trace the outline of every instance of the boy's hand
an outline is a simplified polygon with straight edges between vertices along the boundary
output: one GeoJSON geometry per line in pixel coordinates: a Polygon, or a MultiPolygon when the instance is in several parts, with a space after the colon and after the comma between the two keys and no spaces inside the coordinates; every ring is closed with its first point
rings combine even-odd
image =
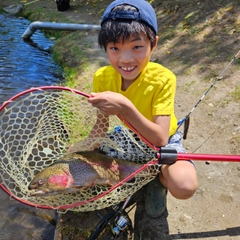
{"type": "Polygon", "coordinates": [[[91,92],[90,97],[88,100],[92,105],[94,107],[98,108],[105,116],[112,115],[122,114],[123,110],[124,112],[124,106],[130,101],[122,95],[118,93],[107,91],[105,92],[96,93],[92,93],[91,92]]]}

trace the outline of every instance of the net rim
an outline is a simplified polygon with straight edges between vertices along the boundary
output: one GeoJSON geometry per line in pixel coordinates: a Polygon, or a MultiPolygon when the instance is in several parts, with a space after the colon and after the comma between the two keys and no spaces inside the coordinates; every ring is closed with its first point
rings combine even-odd
{"type": "Polygon", "coordinates": [[[3,103],[0,107],[0,111],[1,111],[8,105],[13,102],[14,102],[14,100],[28,93],[37,91],[52,90],[65,90],[70,92],[79,94],[88,98],[90,97],[90,95],[76,89],[68,88],[70,87],[58,86],[42,86],[40,87],[34,87],[21,92],[15,95],[8,100],[4,102],[3,103]]]}
{"type": "MultiPolygon", "coordinates": [[[[60,209],[66,210],[71,208],[75,208],[82,205],[93,202],[102,197],[110,193],[119,187],[132,178],[137,174],[145,169],[152,164],[149,162],[140,167],[137,171],[134,172],[124,179],[104,192],[97,195],[86,200],[82,201],[76,202],[69,204],[55,207],[51,205],[48,205],[36,203],[30,201],[15,195],[12,191],[5,186],[4,183],[0,183],[0,187],[12,198],[24,204],[26,204],[30,206],[38,208],[51,209],[57,209],[62,210],[60,209]]],[[[89,99],[90,95],[78,90],[63,86],[41,86],[39,87],[33,87],[17,94],[10,98],[6,101],[0,106],[0,112],[1,112],[8,106],[12,103],[13,103],[18,99],[33,92],[42,91],[66,91],[83,96],[89,99]]],[[[121,116],[120,115],[116,115],[117,117],[131,129],[139,135],[135,129],[121,116]]],[[[156,161],[153,163],[155,164],[158,162],[156,161]]],[[[144,141],[146,141],[145,138],[144,141]]]]}

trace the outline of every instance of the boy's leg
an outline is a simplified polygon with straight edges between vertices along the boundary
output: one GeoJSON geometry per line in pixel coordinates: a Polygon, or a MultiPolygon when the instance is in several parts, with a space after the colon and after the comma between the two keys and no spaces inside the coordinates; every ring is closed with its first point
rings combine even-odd
{"type": "MultiPolygon", "coordinates": [[[[149,216],[154,217],[159,217],[164,211],[166,207],[166,199],[167,189],[175,198],[182,199],[186,199],[192,196],[196,190],[197,186],[197,176],[195,167],[192,161],[178,161],[171,165],[162,165],[160,174],[158,178],[151,182],[147,186],[147,193],[145,201],[145,205],[146,212],[149,216]]],[[[166,147],[170,147],[174,148],[179,152],[186,152],[181,143],[182,136],[178,131],[170,138],[166,147]]]]}
{"type": "Polygon", "coordinates": [[[160,179],[163,185],[166,186],[169,191],[175,198],[180,199],[187,199],[191,197],[195,192],[197,188],[198,183],[197,178],[196,168],[195,167],[191,161],[177,161],[177,162],[171,165],[163,165],[161,169],[160,179]]]}
{"type": "Polygon", "coordinates": [[[134,219],[134,240],[140,240],[142,239],[147,240],[158,239],[162,239],[166,240],[169,239],[169,228],[167,220],[168,214],[167,208],[165,208],[164,212],[161,216],[157,218],[153,218],[147,215],[146,211],[145,210],[145,204],[146,190],[147,186],[144,186],[144,187],[134,194],[131,199],[132,201],[137,203],[136,208],[134,219]]]}
{"type": "Polygon", "coordinates": [[[169,236],[169,228],[167,219],[168,215],[168,212],[166,208],[164,212],[159,218],[153,218],[147,215],[145,211],[144,201],[138,203],[136,208],[134,226],[134,240],[156,240],[154,239],[161,240],[166,240],[170,239],[169,236]]]}
{"type": "Polygon", "coordinates": [[[164,212],[166,208],[166,200],[167,190],[162,184],[159,179],[159,176],[157,176],[157,177],[147,184],[146,190],[145,203],[145,210],[147,215],[153,218],[157,218],[161,216],[164,212]]]}
{"type": "Polygon", "coordinates": [[[187,199],[191,197],[195,192],[197,188],[197,175],[195,167],[190,161],[178,161],[171,165],[163,165],[161,168],[161,172],[158,177],[153,180],[147,184],[146,190],[145,203],[145,209],[148,216],[155,218],[160,217],[164,213],[166,206],[166,201],[167,189],[175,198],[180,199],[187,199]]]}

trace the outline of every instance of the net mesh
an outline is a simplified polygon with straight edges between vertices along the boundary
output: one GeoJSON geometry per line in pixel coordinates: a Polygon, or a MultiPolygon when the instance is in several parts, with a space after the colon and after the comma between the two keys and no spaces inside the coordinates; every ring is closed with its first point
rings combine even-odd
{"type": "MultiPolygon", "coordinates": [[[[110,188],[102,186],[95,186],[79,191],[72,193],[63,193],[51,196],[41,197],[35,197],[31,196],[28,187],[30,183],[36,174],[53,163],[63,158],[66,154],[66,150],[74,143],[84,140],[90,133],[92,129],[96,124],[98,114],[97,109],[92,107],[88,102],[86,97],[74,92],[54,89],[56,90],[42,90],[30,92],[20,96],[6,106],[0,113],[0,178],[2,186],[10,191],[10,194],[17,198],[22,199],[26,202],[38,206],[48,206],[52,208],[61,209],[62,206],[74,205],[75,203],[82,202],[85,203],[65,208],[68,210],[80,211],[85,212],[105,208],[124,200],[154,178],[159,171],[159,165],[155,164],[148,166],[145,171],[137,173],[133,182],[125,182],[107,194],[93,201],[86,201],[105,192],[110,188]]],[[[109,124],[101,122],[95,130],[101,137],[92,139],[81,146],[82,151],[89,150],[93,145],[100,144],[104,147],[117,149],[118,154],[126,155],[128,147],[133,144],[143,152],[142,156],[148,155],[146,148],[143,148],[141,140],[134,138],[134,134],[129,133],[125,125],[115,116],[110,116],[109,124]],[[116,135],[120,140],[121,144],[115,141],[116,135]],[[115,133],[114,137],[109,137],[109,133],[115,133]],[[123,131],[127,132],[129,137],[127,138],[123,131]],[[118,131],[114,128],[118,126],[118,131]],[[122,128],[119,132],[119,126],[122,128]]],[[[139,163],[145,163],[150,160],[144,157],[135,159],[130,156],[128,160],[135,161],[139,163]]]]}

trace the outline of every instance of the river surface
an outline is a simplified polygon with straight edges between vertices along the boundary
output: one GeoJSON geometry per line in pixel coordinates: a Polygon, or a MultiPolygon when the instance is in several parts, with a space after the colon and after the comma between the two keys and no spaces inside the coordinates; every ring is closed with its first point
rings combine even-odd
{"type": "Polygon", "coordinates": [[[37,31],[31,38],[29,41],[24,41],[21,37],[30,24],[26,19],[20,19],[10,15],[0,15],[0,103],[1,103],[17,93],[32,87],[56,84],[58,82],[62,80],[62,70],[53,60],[50,51],[53,42],[48,39],[46,39],[42,33],[37,31]]]}
{"type": "MultiPolygon", "coordinates": [[[[21,36],[30,24],[26,19],[21,19],[14,16],[0,14],[0,105],[11,97],[20,92],[33,87],[52,85],[56,85],[63,80],[61,68],[53,61],[50,51],[53,42],[45,38],[43,34],[37,31],[28,42],[22,40],[21,36]]],[[[37,240],[53,240],[57,217],[56,211],[50,210],[37,209],[30,207],[12,199],[0,188],[0,214],[1,218],[0,223],[0,240],[28,240],[32,239],[37,240]]]]}

